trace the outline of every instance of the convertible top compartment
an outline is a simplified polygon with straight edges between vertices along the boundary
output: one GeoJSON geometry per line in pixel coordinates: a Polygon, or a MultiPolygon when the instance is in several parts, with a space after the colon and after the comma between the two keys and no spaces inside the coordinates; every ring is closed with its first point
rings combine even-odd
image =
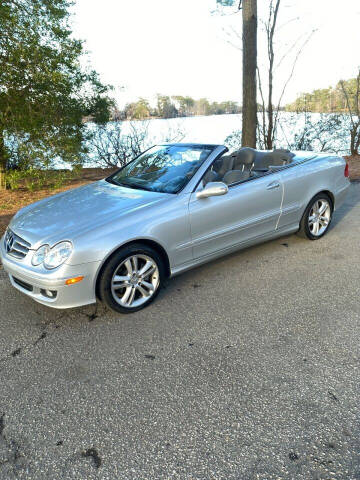
{"type": "Polygon", "coordinates": [[[285,149],[275,149],[272,151],[260,151],[249,147],[245,147],[230,153],[226,153],[217,160],[216,160],[211,168],[204,177],[204,184],[213,181],[221,181],[229,185],[247,180],[253,177],[258,177],[272,171],[273,172],[281,169],[285,166],[295,163],[307,157],[312,159],[313,155],[305,155],[300,157],[295,153],[285,149]]]}

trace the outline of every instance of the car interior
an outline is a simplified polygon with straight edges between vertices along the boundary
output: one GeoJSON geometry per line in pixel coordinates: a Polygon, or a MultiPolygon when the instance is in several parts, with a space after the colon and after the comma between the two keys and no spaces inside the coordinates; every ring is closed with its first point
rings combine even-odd
{"type": "Polygon", "coordinates": [[[273,172],[283,167],[292,163],[295,156],[296,155],[288,150],[280,149],[276,149],[263,152],[247,147],[238,150],[230,154],[226,154],[216,160],[205,174],[203,178],[203,186],[210,182],[221,181],[228,185],[235,184],[273,172]]]}

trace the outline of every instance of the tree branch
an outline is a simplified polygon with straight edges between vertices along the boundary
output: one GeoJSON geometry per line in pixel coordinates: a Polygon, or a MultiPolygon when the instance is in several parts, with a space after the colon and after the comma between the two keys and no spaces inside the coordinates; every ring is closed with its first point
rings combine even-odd
{"type": "Polygon", "coordinates": [[[275,127],[277,125],[280,106],[287,87],[294,74],[295,68],[299,58],[303,50],[312,37],[316,30],[313,30],[309,35],[300,48],[294,60],[290,74],[284,85],[278,102],[275,116],[274,123],[275,127]]]}

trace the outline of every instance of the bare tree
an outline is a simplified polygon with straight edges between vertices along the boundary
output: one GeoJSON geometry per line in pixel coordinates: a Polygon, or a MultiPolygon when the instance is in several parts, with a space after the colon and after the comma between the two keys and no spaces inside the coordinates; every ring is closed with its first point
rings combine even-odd
{"type": "Polygon", "coordinates": [[[348,135],[345,122],[344,115],[340,114],[334,114],[322,113],[317,120],[312,119],[305,111],[303,114],[297,113],[292,116],[287,118],[285,126],[279,121],[279,126],[283,132],[289,149],[294,150],[301,150],[325,152],[333,152],[339,154],[347,153],[348,135]],[[290,141],[286,135],[290,133],[291,138],[290,141]],[[299,129],[299,120],[302,124],[299,129]]]}
{"type": "Polygon", "coordinates": [[[184,134],[178,125],[172,128],[170,126],[168,130],[161,138],[156,139],[149,134],[149,121],[130,122],[128,130],[125,134],[122,122],[113,122],[103,125],[93,127],[96,129],[91,133],[87,144],[89,151],[90,163],[95,164],[101,167],[122,167],[152,145],[159,142],[174,142],[179,141],[183,138],[184,134]]]}
{"type": "Polygon", "coordinates": [[[95,131],[91,134],[88,145],[92,162],[102,167],[121,167],[127,164],[133,158],[139,155],[144,148],[144,142],[148,135],[148,122],[139,124],[134,123],[130,123],[129,132],[123,134],[121,122],[115,122],[95,127],[95,131]]]}
{"type": "Polygon", "coordinates": [[[243,106],[242,129],[242,146],[256,147],[257,113],[257,82],[256,78],[257,66],[257,0],[243,0],[242,5],[243,36],[242,40],[243,46],[243,106]]]}
{"type": "Polygon", "coordinates": [[[266,138],[266,144],[268,149],[272,149],[273,145],[273,131],[274,127],[273,120],[273,79],[274,57],[275,59],[274,50],[274,37],[275,29],[277,21],[280,4],[280,0],[277,0],[274,7],[273,0],[270,0],[269,14],[269,18],[266,27],[267,41],[268,57],[269,61],[268,78],[268,103],[267,107],[268,121],[268,126],[266,138]]]}
{"type": "Polygon", "coordinates": [[[340,85],[345,98],[346,105],[346,109],[349,115],[350,121],[350,147],[351,155],[359,155],[360,139],[360,73],[360,68],[356,77],[355,88],[353,92],[346,85],[344,81],[340,81],[340,85]]]}
{"type": "MultiPolygon", "coordinates": [[[[291,114],[279,118],[277,122],[278,133],[277,134],[277,139],[282,145],[291,150],[299,150],[329,152],[340,154],[342,155],[348,153],[349,134],[348,123],[348,115],[322,113],[318,119],[315,119],[305,111],[291,114]]],[[[233,131],[225,140],[225,145],[232,150],[238,150],[241,146],[241,131],[233,131]]]]}
{"type": "MultiPolygon", "coordinates": [[[[278,16],[281,0],[270,0],[268,19],[264,23],[267,45],[267,58],[268,62],[267,73],[267,91],[263,87],[261,68],[257,69],[260,96],[261,100],[262,111],[261,122],[258,128],[258,140],[261,148],[270,150],[274,148],[274,144],[276,137],[279,120],[279,113],[281,109],[281,104],[286,90],[294,74],[296,65],[303,50],[316,30],[313,31],[308,34],[302,35],[295,40],[285,52],[277,63],[275,63],[275,44],[274,40],[277,29],[278,16]],[[292,64],[290,64],[290,71],[281,88],[279,97],[277,102],[274,106],[274,79],[276,70],[288,56],[294,53],[292,64]]],[[[296,19],[291,19],[288,24],[296,19]]]]}
{"type": "MultiPolygon", "coordinates": [[[[256,72],[260,101],[260,114],[255,125],[257,125],[257,142],[258,147],[271,150],[274,146],[279,120],[279,113],[281,109],[281,104],[286,90],[294,74],[296,65],[301,54],[314,32],[302,34],[291,43],[287,49],[280,54],[276,47],[275,39],[277,31],[282,28],[298,19],[299,18],[292,18],[278,27],[278,23],[281,0],[269,0],[267,18],[259,21],[263,26],[264,33],[265,31],[267,52],[266,57],[266,66],[259,63],[256,67],[256,72]],[[280,89],[278,101],[274,103],[274,89],[279,90],[279,86],[276,77],[276,71],[288,57],[291,57],[292,53],[294,55],[289,67],[289,73],[280,89]],[[277,51],[279,56],[277,61],[277,51]]],[[[232,46],[242,51],[244,62],[245,56],[244,47],[249,44],[240,41],[240,36],[237,30],[231,27],[227,33],[227,40],[232,46]]],[[[246,98],[250,98],[244,87],[244,103],[246,98]]],[[[244,104],[244,117],[248,111],[244,104]]],[[[245,4],[243,1],[243,13],[244,15],[245,4]]],[[[243,71],[243,78],[245,82],[245,74],[243,71]]],[[[245,36],[243,31],[243,41],[245,36]]],[[[243,129],[245,120],[245,118],[243,121],[243,129]]],[[[241,145],[245,145],[243,141],[241,145]]]]}

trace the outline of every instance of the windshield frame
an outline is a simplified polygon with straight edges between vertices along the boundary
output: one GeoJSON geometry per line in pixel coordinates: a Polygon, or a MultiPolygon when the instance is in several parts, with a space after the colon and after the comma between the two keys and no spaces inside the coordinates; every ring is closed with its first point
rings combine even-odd
{"type": "Polygon", "coordinates": [[[176,195],[182,192],[193,179],[199,171],[204,164],[214,152],[218,146],[213,144],[186,143],[185,143],[165,143],[161,144],[155,144],[143,151],[129,162],[124,165],[117,170],[109,176],[104,179],[106,181],[114,185],[130,189],[147,191],[155,193],[161,193],[165,194],[176,195]],[[185,147],[202,148],[205,150],[210,150],[210,151],[206,159],[204,159],[198,167],[194,174],[178,191],[174,192],[163,192],[149,189],[122,184],[119,182],[113,181],[113,177],[114,177],[126,167],[135,161],[144,154],[150,150],[155,147],[166,147],[168,146],[174,146],[185,147]]]}

